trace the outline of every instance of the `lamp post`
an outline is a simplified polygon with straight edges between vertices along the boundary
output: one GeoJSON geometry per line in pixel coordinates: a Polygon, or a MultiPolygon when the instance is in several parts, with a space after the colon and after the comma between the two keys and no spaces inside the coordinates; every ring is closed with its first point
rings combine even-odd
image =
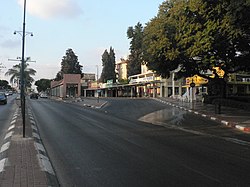
{"type": "Polygon", "coordinates": [[[98,65],[96,65],[97,71],[97,103],[99,103],[99,80],[98,82],[99,72],[98,65]]]}
{"type": "Polygon", "coordinates": [[[21,66],[21,110],[22,114],[23,130],[23,137],[25,137],[25,85],[24,76],[25,62],[26,62],[24,58],[25,48],[25,37],[26,35],[30,35],[33,36],[33,33],[29,32],[26,32],[25,30],[26,8],[26,0],[24,0],[24,4],[23,21],[23,30],[21,31],[15,31],[14,34],[18,33],[19,34],[22,36],[22,49],[21,66]]]}

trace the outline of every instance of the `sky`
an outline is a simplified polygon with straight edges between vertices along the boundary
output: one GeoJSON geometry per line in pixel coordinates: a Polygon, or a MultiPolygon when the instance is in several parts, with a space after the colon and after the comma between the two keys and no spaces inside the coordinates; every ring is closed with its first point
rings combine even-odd
{"type": "MultiPolygon", "coordinates": [[[[26,19],[25,19],[27,35],[25,35],[25,57],[31,58],[30,67],[37,71],[36,75],[33,79],[38,80],[42,78],[53,79],[61,67],[61,61],[67,49],[71,48],[78,57],[78,59],[83,68],[83,73],[97,73],[97,66],[99,74],[101,74],[102,66],[101,57],[105,49],[114,48],[117,62],[122,58],[126,58],[129,53],[130,40],[127,37],[126,33],[129,26],[134,26],[139,22],[144,25],[157,15],[158,9],[163,0],[26,0],[26,19]],[[33,36],[28,35],[28,32],[32,32],[33,36]]],[[[9,81],[9,77],[5,76],[5,72],[19,62],[14,60],[21,56],[22,48],[23,10],[23,0],[0,0],[1,4],[0,9],[0,78],[9,81]],[[18,32],[14,35],[14,31],[18,32]]]]}

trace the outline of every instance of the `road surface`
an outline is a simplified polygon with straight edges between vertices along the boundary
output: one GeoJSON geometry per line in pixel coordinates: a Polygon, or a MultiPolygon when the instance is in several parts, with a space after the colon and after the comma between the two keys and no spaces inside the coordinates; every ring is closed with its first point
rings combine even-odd
{"type": "Polygon", "coordinates": [[[28,104],[32,111],[39,129],[41,137],[62,186],[134,186],[138,187],[155,186],[250,186],[250,180],[250,142],[249,136],[211,121],[162,104],[150,99],[109,99],[107,105],[101,109],[84,108],[77,105],[60,102],[47,99],[28,100],[28,104]]]}

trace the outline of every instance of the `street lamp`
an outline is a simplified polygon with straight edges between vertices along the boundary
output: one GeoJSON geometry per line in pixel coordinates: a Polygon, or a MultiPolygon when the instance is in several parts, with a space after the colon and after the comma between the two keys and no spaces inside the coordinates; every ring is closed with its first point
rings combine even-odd
{"type": "MultiPolygon", "coordinates": [[[[19,34],[22,36],[23,32],[24,31],[14,31],[13,35],[14,33],[14,35],[19,34]]],[[[29,35],[33,37],[33,33],[31,32],[25,32],[25,36],[29,35]]]]}
{"type": "Polygon", "coordinates": [[[33,33],[31,32],[26,32],[25,30],[26,8],[26,0],[24,0],[24,4],[23,21],[23,30],[21,31],[14,31],[14,34],[20,34],[22,37],[22,49],[21,66],[21,110],[22,114],[23,128],[23,137],[25,137],[25,95],[24,90],[25,86],[24,79],[24,72],[25,64],[26,60],[24,59],[25,43],[25,36],[28,35],[33,36],[33,33]]]}

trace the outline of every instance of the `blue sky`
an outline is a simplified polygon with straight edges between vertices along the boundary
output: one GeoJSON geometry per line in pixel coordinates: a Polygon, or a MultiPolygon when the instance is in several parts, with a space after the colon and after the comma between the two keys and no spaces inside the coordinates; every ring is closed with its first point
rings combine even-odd
{"type": "MultiPolygon", "coordinates": [[[[68,48],[72,48],[78,57],[80,64],[83,65],[83,72],[96,73],[96,65],[98,65],[100,74],[102,66],[101,57],[105,49],[109,49],[111,45],[115,50],[117,62],[122,57],[126,57],[129,53],[129,42],[126,33],[128,27],[136,25],[137,22],[146,23],[157,14],[159,6],[164,0],[151,0],[147,1],[143,0],[70,0],[27,0],[26,31],[33,32],[34,36],[26,36],[26,43],[25,56],[37,62],[31,62],[30,67],[34,68],[37,72],[35,80],[42,78],[54,78],[56,74],[60,69],[61,60],[68,48]]],[[[3,74],[17,62],[10,61],[7,59],[14,59],[21,56],[21,34],[14,35],[14,30],[22,31],[23,17],[23,0],[1,0],[0,12],[0,63],[4,64],[5,68],[0,72],[0,79],[10,79],[3,74]]]]}

